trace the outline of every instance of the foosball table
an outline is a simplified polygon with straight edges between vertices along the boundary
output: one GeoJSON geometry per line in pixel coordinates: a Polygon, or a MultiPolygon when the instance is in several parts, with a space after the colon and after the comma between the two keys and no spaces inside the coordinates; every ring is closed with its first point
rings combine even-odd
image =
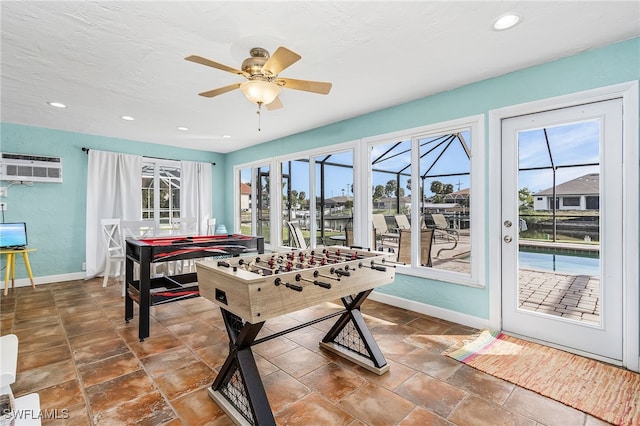
{"type": "Polygon", "coordinates": [[[319,344],[326,349],[380,375],[388,371],[389,367],[363,318],[360,307],[374,288],[393,282],[395,278],[395,265],[393,254],[340,247],[332,247],[324,249],[281,252],[255,256],[196,262],[200,295],[219,305],[230,341],[229,353],[209,391],[210,395],[237,424],[276,425],[253,355],[250,347],[337,316],[335,323],[319,344]],[[343,302],[344,309],[283,331],[257,339],[257,335],[267,320],[326,302],[339,299],[343,302]]]}

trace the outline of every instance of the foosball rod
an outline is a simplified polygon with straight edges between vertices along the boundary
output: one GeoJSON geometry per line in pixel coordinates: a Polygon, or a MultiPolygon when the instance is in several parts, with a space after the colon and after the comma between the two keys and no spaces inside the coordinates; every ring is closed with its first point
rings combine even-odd
{"type": "Polygon", "coordinates": [[[293,290],[300,292],[304,291],[302,286],[298,284],[288,283],[289,282],[284,283],[280,277],[279,277],[274,280],[274,285],[278,286],[282,284],[286,287],[293,290]]]}
{"type": "Polygon", "coordinates": [[[309,282],[326,289],[331,289],[331,285],[332,284],[323,282],[316,280],[312,280],[302,277],[301,273],[295,276],[295,280],[299,282],[300,281],[302,281],[309,282]]]}
{"type": "MultiPolygon", "coordinates": [[[[320,274],[318,270],[316,270],[313,272],[313,276],[314,278],[321,277],[326,278],[338,281],[340,281],[340,278],[331,276],[330,275],[320,274]]],[[[332,270],[333,272],[333,267],[332,270]]]]}
{"type": "Polygon", "coordinates": [[[367,256],[361,255],[356,252],[352,253],[340,253],[339,251],[333,252],[327,251],[324,258],[331,260],[337,260],[343,262],[353,261],[358,260],[363,260],[367,258],[367,256]]]}
{"type": "Polygon", "coordinates": [[[372,260],[370,264],[370,266],[363,263],[364,262],[359,262],[358,267],[361,268],[369,268],[373,270],[381,271],[382,272],[386,272],[386,267],[384,266],[378,265],[372,260]]]}
{"type": "Polygon", "coordinates": [[[261,268],[259,269],[270,271],[271,273],[275,273],[274,269],[263,267],[264,266],[257,265],[253,262],[248,262],[247,264],[244,259],[240,259],[238,262],[239,267],[240,267],[251,272],[255,272],[251,269],[256,268],[261,268]]]}

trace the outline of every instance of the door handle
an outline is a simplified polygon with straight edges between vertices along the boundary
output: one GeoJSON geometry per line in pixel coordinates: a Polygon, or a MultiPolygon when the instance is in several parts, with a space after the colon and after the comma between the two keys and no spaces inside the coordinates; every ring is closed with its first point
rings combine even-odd
{"type": "Polygon", "coordinates": [[[505,235],[503,239],[506,243],[510,243],[512,241],[512,237],[509,235],[505,235]]]}

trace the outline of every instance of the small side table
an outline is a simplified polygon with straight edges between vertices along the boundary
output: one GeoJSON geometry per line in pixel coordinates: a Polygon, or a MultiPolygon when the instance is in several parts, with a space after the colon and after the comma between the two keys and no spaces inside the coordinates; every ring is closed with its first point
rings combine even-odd
{"type": "Polygon", "coordinates": [[[4,249],[0,250],[0,255],[6,255],[6,265],[5,278],[4,295],[8,295],[9,283],[9,277],[11,277],[11,287],[15,288],[15,254],[22,254],[27,273],[30,280],[32,288],[35,289],[35,285],[31,268],[28,256],[28,253],[36,251],[36,248],[25,248],[21,249],[4,249]]]}

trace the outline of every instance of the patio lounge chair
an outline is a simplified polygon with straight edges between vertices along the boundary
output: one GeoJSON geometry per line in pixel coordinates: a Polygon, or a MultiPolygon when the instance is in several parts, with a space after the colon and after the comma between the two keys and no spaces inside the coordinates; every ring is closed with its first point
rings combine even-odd
{"type": "Polygon", "coordinates": [[[410,229],[411,227],[410,223],[406,215],[404,214],[398,214],[394,215],[398,229],[410,229]]]}
{"type": "Polygon", "coordinates": [[[438,235],[449,242],[453,241],[453,246],[451,247],[441,248],[437,253],[436,257],[439,257],[442,251],[451,250],[455,249],[458,243],[459,238],[459,234],[457,230],[450,227],[449,223],[443,214],[432,213],[431,215],[435,225],[435,234],[433,235],[438,235]]]}
{"type": "Polygon", "coordinates": [[[386,222],[386,220],[383,214],[373,214],[372,216],[373,228],[375,228],[377,236],[379,236],[381,246],[384,245],[385,239],[393,241],[397,241],[398,237],[398,233],[393,232],[389,232],[386,222]]]}
{"type": "Polygon", "coordinates": [[[432,214],[431,215],[436,229],[443,230],[444,230],[448,233],[457,234],[456,230],[450,227],[450,225],[448,221],[443,214],[438,213],[434,213],[432,214]]]}

